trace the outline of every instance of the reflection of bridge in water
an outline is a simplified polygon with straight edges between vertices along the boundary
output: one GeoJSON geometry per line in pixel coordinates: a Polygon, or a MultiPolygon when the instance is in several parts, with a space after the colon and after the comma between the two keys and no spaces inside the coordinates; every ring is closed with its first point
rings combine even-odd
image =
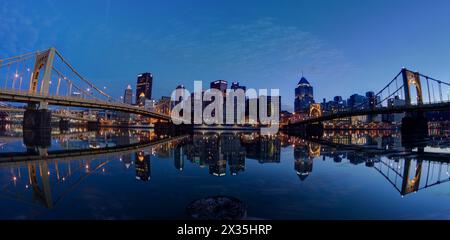
{"type": "MultiPolygon", "coordinates": [[[[0,169],[11,169],[12,178],[12,182],[15,187],[21,181],[25,181],[25,191],[31,189],[33,193],[21,192],[13,192],[11,188],[7,185],[3,187],[0,197],[11,199],[28,204],[42,206],[49,208],[53,207],[71,192],[89,176],[94,173],[105,172],[111,157],[116,157],[123,156],[136,155],[136,177],[142,180],[142,176],[149,176],[149,160],[149,154],[170,142],[174,144],[186,138],[183,136],[173,138],[155,139],[145,142],[120,146],[96,149],[61,150],[49,151],[45,157],[35,153],[0,153],[0,169]],[[55,190],[60,193],[56,197],[53,197],[55,190]],[[50,169],[49,165],[53,165],[54,169],[50,169]],[[51,180],[52,177],[57,179],[51,180]]],[[[124,161],[123,157],[119,159],[124,161]]]]}
{"type": "Polygon", "coordinates": [[[303,181],[312,173],[314,159],[322,156],[324,161],[326,156],[330,158],[335,162],[340,163],[347,158],[349,162],[356,165],[364,163],[368,167],[373,168],[378,172],[403,196],[407,194],[445,183],[450,181],[450,153],[446,152],[425,152],[424,147],[395,149],[385,148],[392,142],[384,141],[380,136],[381,146],[348,145],[340,143],[334,139],[335,142],[321,139],[312,139],[306,140],[294,137],[288,137],[287,141],[294,146],[294,152],[295,162],[294,167],[300,179],[303,181]]]}
{"type": "MultiPolygon", "coordinates": [[[[377,171],[403,195],[450,181],[448,174],[450,159],[446,153],[430,153],[417,149],[397,148],[402,142],[387,140],[385,136],[393,135],[388,133],[373,136],[363,141],[359,139],[364,137],[351,134],[340,139],[335,135],[327,135],[332,140],[312,139],[307,140],[282,134],[276,137],[263,137],[256,133],[239,134],[235,133],[198,133],[193,135],[174,138],[160,139],[155,136],[143,134],[139,143],[112,144],[106,148],[91,148],[72,150],[50,150],[43,156],[37,152],[9,153],[0,154],[0,171],[10,169],[12,180],[8,183],[24,187],[23,192],[21,188],[5,185],[1,196],[23,202],[49,207],[54,206],[92,174],[102,174],[107,168],[111,160],[119,158],[126,168],[134,164],[136,180],[149,181],[151,177],[151,167],[150,156],[155,155],[163,159],[172,159],[177,170],[183,171],[185,158],[200,167],[208,167],[210,175],[223,176],[229,171],[233,176],[246,170],[246,161],[256,160],[260,163],[280,163],[281,148],[293,146],[294,168],[299,178],[304,181],[312,174],[314,161],[320,158],[329,158],[338,163],[346,159],[352,164],[357,165],[362,164],[377,171]],[[365,146],[350,143],[370,144],[365,146]]],[[[107,131],[102,133],[77,133],[70,137],[82,139],[87,142],[92,136],[96,139],[109,135],[107,131]]],[[[121,141],[119,133],[113,133],[118,138],[111,142],[121,141]]],[[[59,140],[64,143],[64,137],[59,140]]]]}

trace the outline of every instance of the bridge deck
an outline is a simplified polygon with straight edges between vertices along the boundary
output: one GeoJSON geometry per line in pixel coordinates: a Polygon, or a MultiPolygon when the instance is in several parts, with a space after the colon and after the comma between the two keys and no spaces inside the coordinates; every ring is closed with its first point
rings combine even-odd
{"type": "Polygon", "coordinates": [[[33,103],[46,102],[50,105],[54,105],[74,107],[82,107],[89,108],[110,110],[126,112],[154,118],[167,121],[171,121],[171,117],[167,115],[158,113],[141,108],[121,103],[110,102],[71,97],[59,96],[44,96],[27,92],[21,91],[13,91],[4,89],[0,89],[0,101],[8,101],[28,103],[33,103]]]}
{"type": "Polygon", "coordinates": [[[337,119],[345,118],[355,116],[359,116],[377,114],[403,113],[408,112],[413,112],[422,111],[426,112],[433,111],[450,111],[450,102],[442,102],[440,103],[427,104],[419,105],[415,105],[405,106],[407,105],[400,106],[386,107],[382,107],[371,109],[364,109],[343,111],[334,113],[333,114],[325,115],[319,117],[307,119],[292,123],[289,125],[298,125],[315,123],[337,119]]]}

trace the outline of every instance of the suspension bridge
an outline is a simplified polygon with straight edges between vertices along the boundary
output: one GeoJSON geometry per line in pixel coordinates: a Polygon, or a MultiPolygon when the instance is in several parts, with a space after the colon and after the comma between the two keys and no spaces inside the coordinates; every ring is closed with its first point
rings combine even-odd
{"type": "Polygon", "coordinates": [[[400,72],[377,93],[357,105],[342,109],[337,109],[326,113],[320,104],[311,104],[310,107],[308,117],[289,122],[288,128],[292,128],[314,124],[321,124],[322,122],[356,116],[383,114],[406,113],[405,121],[401,121],[405,128],[415,128],[414,120],[420,119],[418,122],[423,124],[423,113],[428,112],[449,111],[450,107],[450,84],[426,75],[403,68],[400,72]]]}
{"type": "Polygon", "coordinates": [[[48,128],[51,114],[48,110],[48,105],[118,111],[122,112],[135,114],[166,122],[171,122],[170,116],[132,105],[123,103],[113,98],[112,96],[105,92],[105,88],[99,87],[79,73],[63,56],[59,51],[54,48],[50,48],[43,51],[38,51],[3,59],[0,59],[0,74],[2,81],[0,81],[0,101],[25,103],[27,106],[24,115],[24,127],[37,128],[48,128]]]}

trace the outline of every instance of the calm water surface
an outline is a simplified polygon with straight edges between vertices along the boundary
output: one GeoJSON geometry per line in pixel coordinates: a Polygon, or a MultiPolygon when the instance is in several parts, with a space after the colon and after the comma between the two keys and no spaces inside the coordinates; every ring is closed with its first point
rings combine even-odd
{"type": "Polygon", "coordinates": [[[261,137],[255,132],[200,132],[190,135],[174,137],[158,136],[152,131],[134,130],[104,130],[97,132],[80,132],[74,129],[67,133],[54,132],[50,146],[26,146],[21,131],[10,127],[0,131],[0,219],[187,219],[186,207],[191,201],[213,196],[231,196],[241,200],[247,207],[247,217],[253,219],[450,219],[450,185],[449,170],[450,142],[447,133],[440,131],[419,143],[406,145],[397,132],[339,132],[326,133],[323,138],[306,140],[281,134],[271,137],[261,137]],[[46,160],[38,155],[47,155],[46,160]]]}

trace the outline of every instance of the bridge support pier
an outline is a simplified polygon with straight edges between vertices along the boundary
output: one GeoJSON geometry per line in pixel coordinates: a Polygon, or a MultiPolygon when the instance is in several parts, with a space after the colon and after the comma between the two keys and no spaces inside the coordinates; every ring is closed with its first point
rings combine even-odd
{"type": "Polygon", "coordinates": [[[159,135],[176,135],[187,134],[193,131],[193,126],[191,125],[187,125],[183,124],[179,125],[176,125],[170,122],[156,122],[154,125],[154,129],[156,134],[159,135]]]}
{"type": "Polygon", "coordinates": [[[307,137],[320,137],[322,136],[324,131],[324,127],[322,123],[315,123],[311,124],[291,125],[289,125],[285,127],[285,131],[289,134],[307,137]]]}
{"type": "Polygon", "coordinates": [[[47,129],[51,130],[51,113],[49,110],[45,109],[27,109],[24,113],[23,126],[24,130],[47,129]]]}
{"type": "Polygon", "coordinates": [[[87,124],[87,129],[90,131],[96,131],[100,129],[100,123],[97,121],[88,121],[87,124]]]}
{"type": "Polygon", "coordinates": [[[406,136],[410,135],[427,136],[428,134],[428,121],[424,114],[419,112],[417,113],[409,114],[402,119],[401,133],[406,136]]]}
{"type": "Polygon", "coordinates": [[[51,112],[47,109],[37,109],[36,110],[34,106],[30,106],[29,109],[25,110],[23,120],[23,140],[25,145],[30,149],[42,148],[45,149],[51,146],[51,112]]]}
{"type": "Polygon", "coordinates": [[[59,121],[59,128],[62,132],[63,131],[69,130],[69,120],[66,120],[61,118],[59,121]]]}
{"type": "Polygon", "coordinates": [[[26,147],[30,149],[35,149],[37,148],[42,149],[46,149],[51,146],[51,129],[36,129],[32,130],[28,129],[24,129],[23,132],[23,141],[26,147]]]}
{"type": "Polygon", "coordinates": [[[410,148],[419,147],[417,145],[428,136],[428,121],[423,112],[414,112],[416,113],[411,113],[404,117],[402,120],[401,130],[402,142],[405,147],[412,147],[410,148]]]}

